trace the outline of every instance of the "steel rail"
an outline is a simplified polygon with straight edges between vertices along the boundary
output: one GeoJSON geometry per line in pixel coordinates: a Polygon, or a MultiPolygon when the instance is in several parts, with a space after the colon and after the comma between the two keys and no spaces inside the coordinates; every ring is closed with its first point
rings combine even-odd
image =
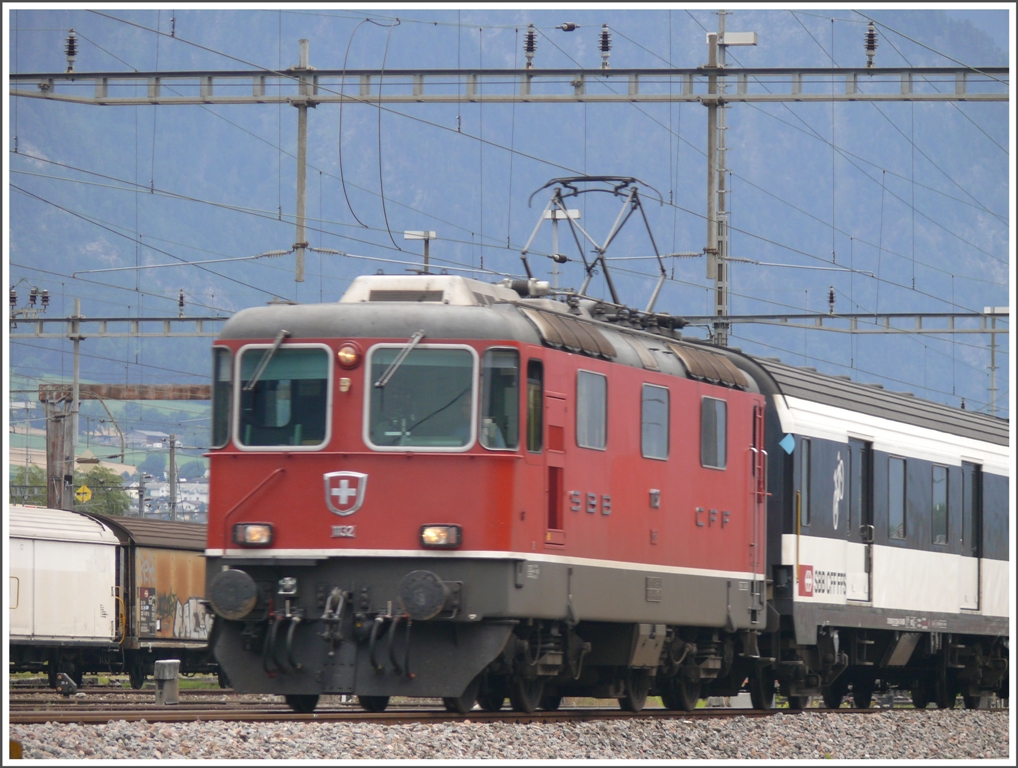
{"type": "MultiPolygon", "coordinates": [[[[103,724],[111,721],[176,723],[205,721],[238,722],[361,722],[396,725],[455,722],[468,720],[473,723],[543,724],[613,720],[729,719],[736,717],[764,717],[793,710],[704,709],[687,712],[659,709],[645,709],[638,713],[616,710],[590,709],[540,710],[530,714],[512,711],[488,712],[478,710],[462,715],[442,711],[394,710],[381,713],[354,712],[344,709],[321,709],[309,714],[295,714],[282,704],[277,709],[224,711],[217,709],[197,709],[181,710],[172,705],[156,708],[120,709],[98,712],[93,710],[77,712],[67,710],[11,711],[8,718],[11,724],[73,723],[84,724],[103,724]]],[[[880,709],[867,710],[845,709],[832,711],[863,714],[885,711],[880,709]]]]}

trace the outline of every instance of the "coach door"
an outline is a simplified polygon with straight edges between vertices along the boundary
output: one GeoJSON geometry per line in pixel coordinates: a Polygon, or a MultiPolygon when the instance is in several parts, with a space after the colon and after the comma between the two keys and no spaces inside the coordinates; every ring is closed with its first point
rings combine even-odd
{"type": "Polygon", "coordinates": [[[982,485],[981,466],[972,463],[962,462],[962,533],[960,545],[960,609],[979,610],[980,559],[982,552],[982,485]]]}
{"type": "Polygon", "coordinates": [[[848,503],[845,507],[847,516],[845,527],[847,541],[846,564],[846,576],[847,600],[870,601],[872,592],[873,538],[874,534],[872,494],[872,443],[850,438],[845,473],[845,493],[848,503]]]}

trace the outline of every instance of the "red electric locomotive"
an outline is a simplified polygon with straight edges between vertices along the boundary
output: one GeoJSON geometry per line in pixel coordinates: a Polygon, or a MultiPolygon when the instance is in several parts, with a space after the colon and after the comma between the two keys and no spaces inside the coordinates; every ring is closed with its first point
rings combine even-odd
{"type": "Polygon", "coordinates": [[[508,697],[517,710],[554,709],[563,696],[617,697],[625,708],[639,711],[649,693],[659,693],[670,708],[690,709],[705,692],[731,694],[759,676],[758,633],[766,627],[764,396],[729,351],[682,340],[678,331],[659,326],[650,334],[634,323],[602,321],[618,308],[586,300],[553,301],[539,296],[547,286],[531,279],[492,285],[452,275],[359,277],[338,303],[308,306],[284,304],[245,310],[230,319],[214,346],[213,441],[207,554],[215,654],[236,690],[282,694],[297,711],[311,711],[322,694],[355,694],[367,709],[382,710],[391,696],[442,697],[450,710],[499,709],[508,697]]]}

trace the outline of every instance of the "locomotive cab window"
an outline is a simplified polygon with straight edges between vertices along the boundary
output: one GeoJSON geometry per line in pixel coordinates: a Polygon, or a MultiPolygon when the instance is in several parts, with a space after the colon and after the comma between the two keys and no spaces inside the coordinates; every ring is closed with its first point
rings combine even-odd
{"type": "Polygon", "coordinates": [[[489,349],[484,354],[482,364],[482,417],[480,435],[482,445],[489,449],[516,449],[519,441],[519,355],[515,349],[489,349]]]}
{"type": "Polygon", "coordinates": [[[669,392],[667,388],[644,384],[642,388],[641,435],[642,455],[647,458],[662,459],[667,459],[669,454],[669,392]]]}
{"type": "Polygon", "coordinates": [[[326,348],[284,348],[274,351],[267,348],[249,348],[242,351],[240,359],[240,395],[237,440],[243,446],[251,447],[286,446],[309,448],[320,447],[326,440],[330,382],[331,358],[326,348]]]}
{"type": "Polygon", "coordinates": [[[606,423],[607,411],[606,407],[607,381],[603,375],[581,370],[577,376],[577,386],[576,429],[577,443],[580,447],[604,450],[606,446],[606,423]]]}
{"type": "Polygon", "coordinates": [[[405,345],[379,345],[370,350],[368,370],[370,394],[365,429],[365,441],[377,450],[461,451],[473,444],[475,432],[474,422],[476,353],[471,348],[440,345],[420,345],[404,356],[405,345]]]}
{"type": "Polygon", "coordinates": [[[727,401],[709,397],[703,397],[701,408],[701,464],[705,467],[719,469],[725,469],[727,456],[727,401]]]}
{"type": "Polygon", "coordinates": [[[233,375],[233,362],[231,350],[224,348],[214,348],[213,353],[212,419],[211,447],[218,448],[225,446],[229,439],[230,428],[231,395],[233,375]]]}

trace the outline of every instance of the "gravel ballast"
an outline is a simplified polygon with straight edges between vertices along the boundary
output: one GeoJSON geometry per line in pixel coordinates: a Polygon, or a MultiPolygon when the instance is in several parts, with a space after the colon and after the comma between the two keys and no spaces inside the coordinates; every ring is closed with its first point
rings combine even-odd
{"type": "Polygon", "coordinates": [[[1008,759],[1009,713],[972,710],[899,710],[870,714],[782,714],[761,718],[637,720],[525,725],[461,721],[436,724],[382,725],[378,724],[293,722],[271,723],[208,722],[181,724],[111,722],[104,725],[10,725],[10,738],[22,742],[25,759],[303,759],[441,759],[564,760],[597,759],[877,759],[1008,759]]]}

